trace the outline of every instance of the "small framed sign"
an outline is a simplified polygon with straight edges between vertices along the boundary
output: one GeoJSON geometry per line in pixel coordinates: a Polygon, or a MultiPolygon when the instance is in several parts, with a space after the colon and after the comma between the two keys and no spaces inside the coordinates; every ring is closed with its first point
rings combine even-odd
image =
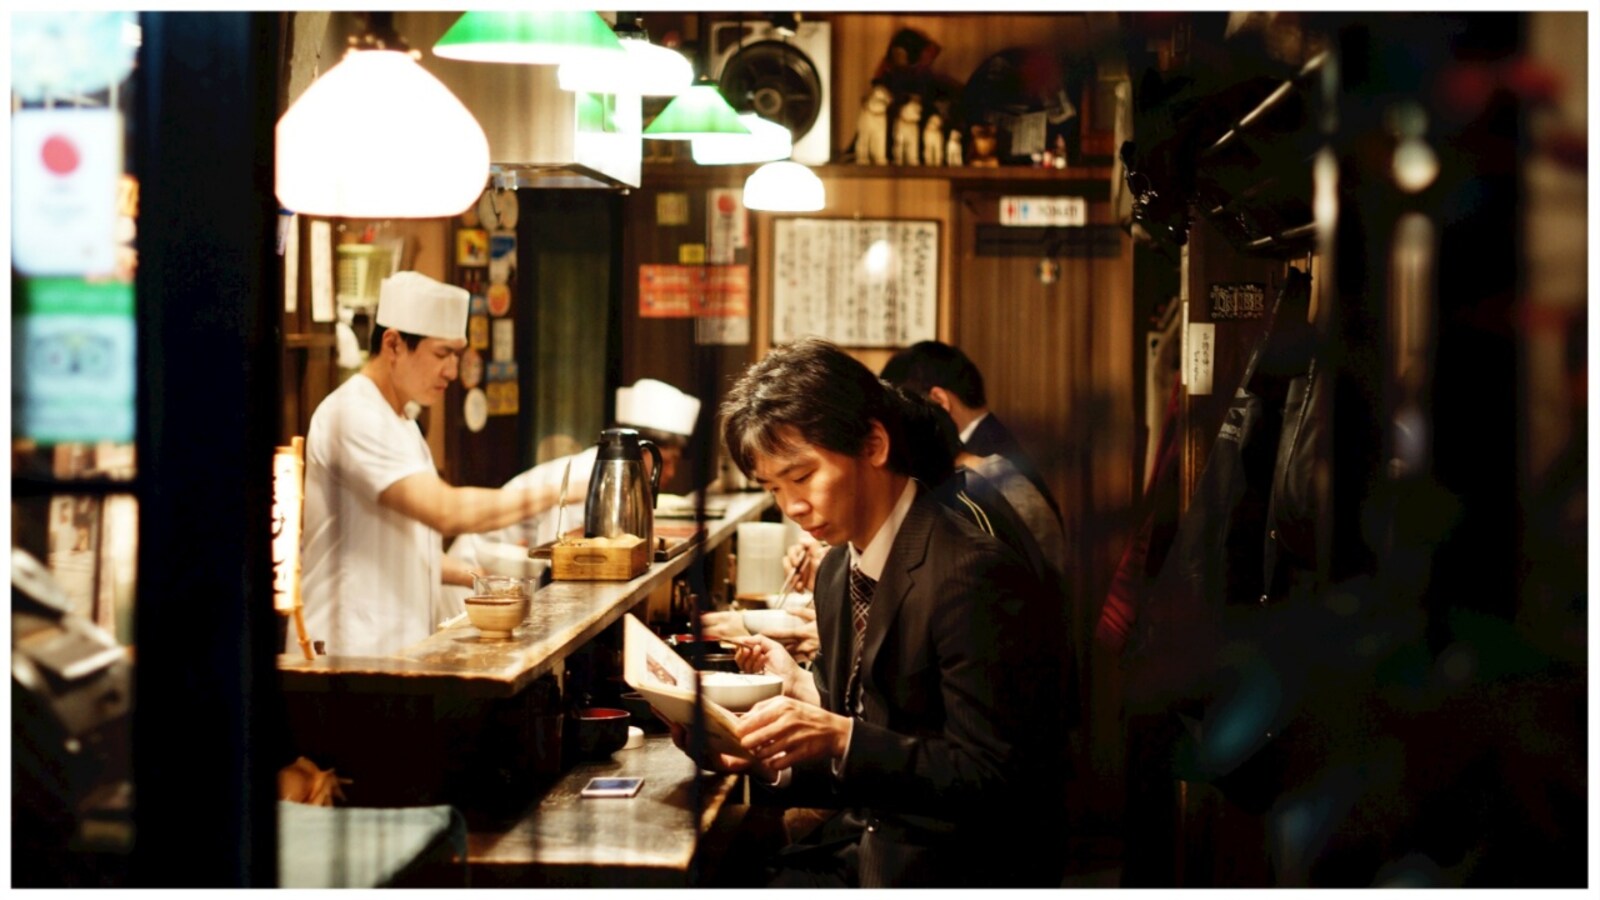
{"type": "Polygon", "coordinates": [[[1258,281],[1238,283],[1213,283],[1209,289],[1210,319],[1215,321],[1260,319],[1264,317],[1266,309],[1266,286],[1258,281]]]}

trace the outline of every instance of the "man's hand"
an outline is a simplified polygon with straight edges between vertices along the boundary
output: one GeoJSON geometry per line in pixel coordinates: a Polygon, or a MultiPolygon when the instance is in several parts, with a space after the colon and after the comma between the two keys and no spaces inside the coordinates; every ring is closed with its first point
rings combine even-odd
{"type": "Polygon", "coordinates": [[[826,553],[827,548],[809,537],[805,537],[799,542],[791,546],[786,550],[783,562],[786,577],[799,568],[801,573],[794,586],[794,591],[807,592],[813,591],[818,564],[826,553]]]}
{"type": "Polygon", "coordinates": [[[783,694],[801,701],[820,706],[821,700],[811,673],[798,665],[795,660],[780,643],[767,636],[755,636],[736,640],[735,660],[742,672],[774,674],[783,680],[783,694]]]}
{"type": "Polygon", "coordinates": [[[800,701],[790,697],[774,697],[760,702],[741,717],[736,732],[743,746],[752,752],[764,767],[777,771],[808,760],[840,758],[845,754],[852,720],[828,711],[817,705],[800,701]]]}
{"type": "Polygon", "coordinates": [[[759,762],[708,750],[706,759],[695,759],[689,748],[689,731],[686,727],[667,719],[656,712],[657,717],[668,726],[673,744],[693,759],[700,768],[735,774],[749,774],[769,782],[776,781],[776,772],[771,768],[759,762]]]}
{"type": "Polygon", "coordinates": [[[782,645],[765,636],[751,636],[735,641],[735,661],[741,671],[749,673],[764,673],[777,675],[785,680],[785,693],[796,672],[802,671],[782,645]]]}

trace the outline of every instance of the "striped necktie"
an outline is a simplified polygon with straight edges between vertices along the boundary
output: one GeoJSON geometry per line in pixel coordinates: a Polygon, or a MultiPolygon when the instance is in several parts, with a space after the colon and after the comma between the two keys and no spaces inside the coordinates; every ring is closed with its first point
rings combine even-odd
{"type": "Polygon", "coordinates": [[[853,660],[846,691],[848,713],[857,712],[859,705],[860,679],[859,674],[863,644],[863,638],[872,597],[876,584],[875,580],[861,572],[858,567],[851,566],[849,580],[853,633],[852,638],[853,660]]]}

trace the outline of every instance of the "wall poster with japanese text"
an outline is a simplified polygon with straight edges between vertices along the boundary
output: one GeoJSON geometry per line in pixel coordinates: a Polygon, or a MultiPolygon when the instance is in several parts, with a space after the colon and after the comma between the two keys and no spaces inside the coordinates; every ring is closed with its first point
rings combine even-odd
{"type": "Polygon", "coordinates": [[[939,283],[939,227],[937,221],[903,220],[847,220],[796,218],[773,221],[773,342],[783,343],[809,336],[822,337],[844,347],[897,347],[936,337],[939,283]]]}

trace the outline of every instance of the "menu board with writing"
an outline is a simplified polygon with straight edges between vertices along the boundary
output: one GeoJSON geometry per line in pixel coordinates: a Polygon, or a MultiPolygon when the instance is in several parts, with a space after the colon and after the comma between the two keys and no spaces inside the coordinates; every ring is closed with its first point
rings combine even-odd
{"type": "Polygon", "coordinates": [[[938,292],[938,223],[933,221],[877,220],[779,219],[774,222],[773,342],[782,343],[813,335],[847,347],[901,347],[936,337],[938,292]]]}

